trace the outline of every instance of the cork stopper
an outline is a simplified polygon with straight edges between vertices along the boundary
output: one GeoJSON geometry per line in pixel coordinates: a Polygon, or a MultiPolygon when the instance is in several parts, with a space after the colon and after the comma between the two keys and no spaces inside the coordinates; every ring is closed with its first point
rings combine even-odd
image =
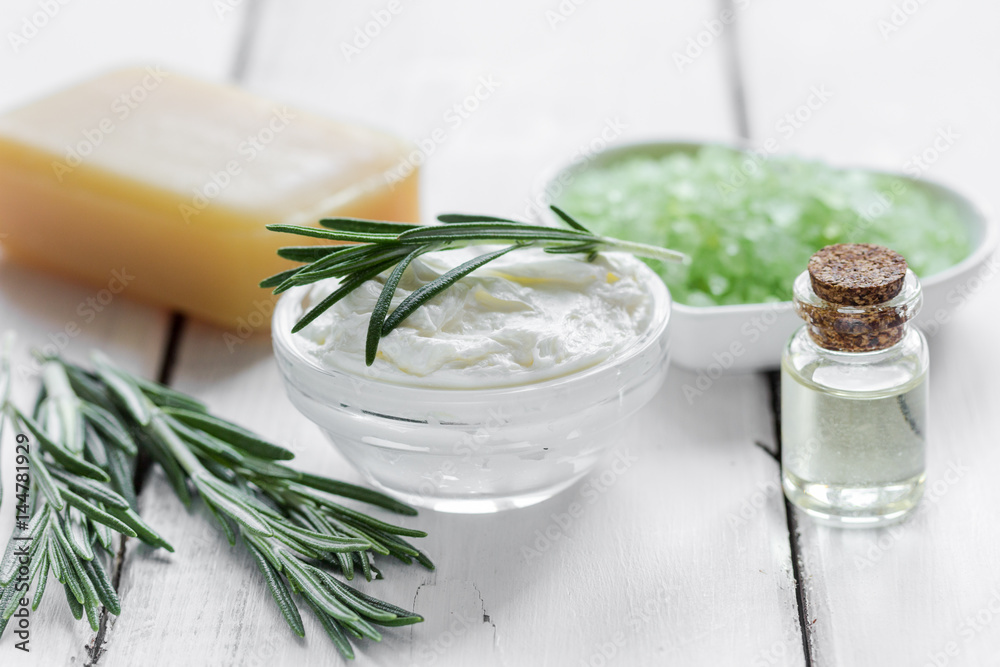
{"type": "Polygon", "coordinates": [[[906,260],[899,254],[885,247],[871,244],[837,244],[823,248],[812,256],[808,264],[808,271],[813,289],[818,296],[828,302],[844,305],[866,306],[886,302],[897,296],[902,288],[907,269],[906,260]]]}
{"type": "Polygon", "coordinates": [[[919,283],[901,255],[885,247],[868,244],[838,244],[823,248],[810,259],[807,270],[800,275],[793,288],[795,311],[807,322],[810,335],[815,343],[827,349],[845,352],[870,352],[888,348],[902,340],[906,330],[905,324],[918,312],[922,299],[919,283]]]}

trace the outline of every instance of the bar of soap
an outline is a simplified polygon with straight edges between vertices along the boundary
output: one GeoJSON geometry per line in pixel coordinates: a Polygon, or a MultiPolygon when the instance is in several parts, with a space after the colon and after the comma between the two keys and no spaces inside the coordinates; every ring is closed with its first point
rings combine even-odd
{"type": "Polygon", "coordinates": [[[0,116],[0,240],[5,256],[104,288],[114,279],[127,283],[123,292],[227,327],[267,328],[273,299],[257,282],[294,264],[275,256],[277,247],[301,244],[309,240],[266,231],[269,223],[314,224],[322,217],[337,215],[399,221],[418,220],[418,171],[406,160],[413,146],[394,137],[362,127],[335,122],[233,89],[193,80],[152,67],[113,72],[0,116]]]}

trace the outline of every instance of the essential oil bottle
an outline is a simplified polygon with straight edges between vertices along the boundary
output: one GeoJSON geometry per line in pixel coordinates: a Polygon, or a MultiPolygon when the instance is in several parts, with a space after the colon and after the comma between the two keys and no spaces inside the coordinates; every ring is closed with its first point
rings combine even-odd
{"type": "Polygon", "coordinates": [[[897,521],[916,507],[923,493],[928,410],[928,352],[925,337],[909,323],[919,310],[922,301],[920,283],[901,255],[884,247],[866,244],[837,244],[818,251],[794,284],[794,307],[805,323],[790,339],[781,358],[781,394],[782,483],[787,499],[816,519],[840,526],[868,526],[897,521]]]}

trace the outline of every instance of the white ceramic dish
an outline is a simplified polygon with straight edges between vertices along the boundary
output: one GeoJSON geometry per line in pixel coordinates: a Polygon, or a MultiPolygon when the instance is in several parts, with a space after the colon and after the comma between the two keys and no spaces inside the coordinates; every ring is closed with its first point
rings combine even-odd
{"type": "MultiPolygon", "coordinates": [[[[778,368],[782,349],[792,332],[802,324],[789,301],[781,303],[694,307],[673,302],[671,362],[682,367],[702,371],[712,379],[726,373],[768,370],[778,368]]],[[[927,331],[932,331],[950,319],[952,313],[977,291],[982,281],[997,271],[996,265],[989,261],[1000,237],[996,221],[969,198],[946,186],[924,179],[916,179],[900,174],[891,174],[912,186],[928,190],[936,196],[951,199],[962,209],[972,242],[972,250],[964,260],[946,270],[923,279],[924,304],[916,323],[927,331]]],[[[620,145],[597,154],[587,161],[560,166],[547,172],[541,180],[535,201],[547,203],[582,170],[603,166],[633,155],[660,157],[676,152],[694,152],[706,145],[726,145],[709,142],[647,141],[620,145]]]]}

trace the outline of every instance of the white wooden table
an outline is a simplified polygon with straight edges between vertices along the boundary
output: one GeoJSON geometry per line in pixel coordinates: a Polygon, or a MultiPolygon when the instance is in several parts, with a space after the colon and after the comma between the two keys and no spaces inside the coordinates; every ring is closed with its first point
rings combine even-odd
{"type": "MultiPolygon", "coordinates": [[[[651,136],[775,140],[782,151],[899,170],[915,155],[932,155],[938,132],[958,133],[952,145],[923,160],[926,174],[997,201],[1000,3],[985,1],[850,0],[822,4],[780,0],[620,0],[512,0],[488,5],[457,0],[331,3],[318,0],[4,1],[0,14],[0,107],[8,108],[105,68],[141,61],[240,86],[339,118],[355,119],[418,140],[447,127],[424,173],[424,215],[449,209],[524,215],[538,174],[610,130],[613,142],[651,136]],[[475,91],[482,76],[497,86],[457,128],[444,123],[443,113],[475,91]],[[398,7],[370,43],[354,43],[358,28],[398,7]]],[[[1000,665],[1000,426],[999,281],[988,280],[934,337],[928,497],[914,520],[891,529],[847,532],[819,527],[786,506],[778,487],[773,378],[766,374],[725,377],[691,405],[680,391],[695,375],[675,368],[661,394],[628,427],[629,468],[605,484],[595,475],[547,504],[488,517],[424,513],[412,523],[431,533],[423,544],[439,566],[434,573],[389,564],[377,594],[426,616],[425,624],[389,631],[382,644],[359,644],[358,665],[808,665],[1000,665]],[[575,500],[587,510],[568,524],[557,518],[575,500]]],[[[16,652],[9,634],[0,644],[0,665],[331,665],[341,660],[311,615],[303,614],[308,637],[300,641],[288,631],[250,559],[228,545],[200,511],[185,512],[155,468],[142,483],[141,511],[178,549],[170,555],[127,542],[115,568],[124,613],[96,637],[85,623],[74,622],[56,588],[33,618],[33,653],[16,652]]],[[[135,371],[161,378],[207,401],[214,410],[295,449],[298,464],[353,481],[358,477],[286,400],[265,335],[251,338],[230,353],[220,331],[120,297],[87,324],[77,308],[93,291],[0,260],[0,328],[20,331],[19,364],[28,365],[27,347],[54,343],[75,359],[100,346],[135,371]],[[69,323],[80,324],[78,336],[59,338],[69,323]]],[[[9,496],[0,515],[0,535],[10,534],[12,505],[9,496]]]]}

